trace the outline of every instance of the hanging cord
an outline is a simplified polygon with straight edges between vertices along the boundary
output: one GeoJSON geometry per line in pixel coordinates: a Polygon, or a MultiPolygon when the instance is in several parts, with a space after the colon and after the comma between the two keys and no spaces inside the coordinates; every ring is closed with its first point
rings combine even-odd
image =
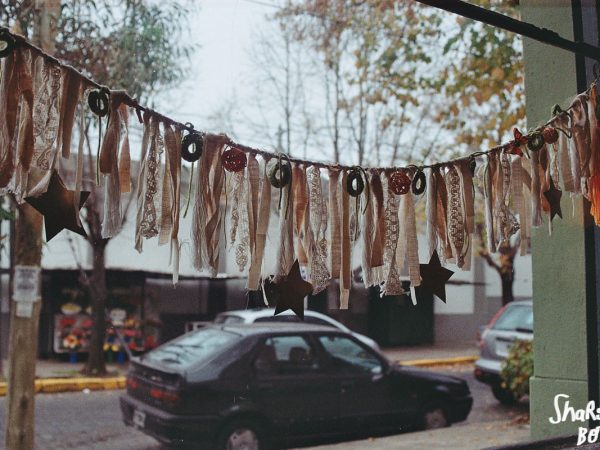
{"type": "Polygon", "coordinates": [[[183,216],[185,219],[187,216],[188,211],[190,204],[192,193],[193,176],[194,170],[194,163],[191,163],[190,177],[189,182],[187,198],[183,216]]]}

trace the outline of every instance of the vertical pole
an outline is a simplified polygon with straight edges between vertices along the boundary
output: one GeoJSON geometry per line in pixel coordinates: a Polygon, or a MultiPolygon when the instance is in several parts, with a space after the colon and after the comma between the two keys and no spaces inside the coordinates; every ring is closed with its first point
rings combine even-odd
{"type": "MultiPolygon", "coordinates": [[[[15,276],[15,266],[25,266],[40,269],[42,250],[42,216],[27,204],[19,205],[15,229],[15,264],[12,268],[13,274],[12,303],[10,322],[8,373],[7,412],[5,448],[17,450],[34,450],[34,418],[35,368],[37,356],[39,317],[41,306],[41,270],[33,271],[36,276],[29,281],[33,283],[36,300],[29,311],[23,311],[14,304],[16,292],[21,288],[15,276]]],[[[60,11],[60,0],[36,0],[36,19],[34,36],[36,43],[46,50],[52,51],[56,27],[56,20],[60,11]]]]}

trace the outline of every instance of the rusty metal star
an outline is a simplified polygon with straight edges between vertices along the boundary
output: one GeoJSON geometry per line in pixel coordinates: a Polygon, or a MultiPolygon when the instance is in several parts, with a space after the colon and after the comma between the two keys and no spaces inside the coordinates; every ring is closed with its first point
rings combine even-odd
{"type": "Polygon", "coordinates": [[[558,190],[555,186],[552,177],[550,177],[550,186],[549,190],[542,193],[549,203],[550,209],[550,221],[557,215],[562,219],[562,214],[561,207],[560,203],[562,195],[562,191],[558,190]]]}
{"type": "Polygon", "coordinates": [[[50,241],[57,234],[64,229],[70,230],[85,237],[87,236],[84,229],[77,220],[77,211],[82,208],[90,193],[86,191],[81,192],[79,204],[77,210],[75,207],[75,192],[71,190],[67,190],[63,182],[58,173],[55,170],[52,175],[46,192],[37,197],[27,197],[25,200],[40,213],[44,216],[44,220],[46,236],[46,241],[50,241]]]}
{"type": "Polygon", "coordinates": [[[419,301],[423,299],[426,296],[432,294],[436,296],[446,304],[446,299],[445,284],[450,279],[454,272],[445,268],[441,264],[437,251],[434,251],[428,264],[420,264],[421,285],[415,288],[415,292],[419,301]]]}
{"type": "Polygon", "coordinates": [[[312,284],[304,280],[301,275],[298,261],[296,260],[289,271],[288,275],[281,277],[265,286],[265,294],[270,304],[276,303],[274,316],[289,309],[293,311],[299,318],[304,319],[304,298],[313,292],[313,288],[312,284]]]}

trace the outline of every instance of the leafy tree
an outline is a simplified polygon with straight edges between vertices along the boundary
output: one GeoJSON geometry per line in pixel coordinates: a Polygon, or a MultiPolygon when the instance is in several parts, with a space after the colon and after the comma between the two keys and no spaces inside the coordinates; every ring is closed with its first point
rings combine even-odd
{"type": "MultiPolygon", "coordinates": [[[[61,1],[61,11],[54,24],[56,28],[56,56],[87,74],[100,83],[115,89],[125,89],[134,97],[143,99],[158,91],[172,87],[184,77],[187,59],[195,47],[181,40],[191,4],[173,1],[151,2],[144,0],[126,0],[122,2],[83,0],[61,1]]],[[[106,373],[103,351],[106,327],[106,303],[107,297],[105,252],[108,241],[101,236],[101,188],[93,184],[85,187],[93,191],[86,205],[84,220],[88,233],[88,243],[92,248],[93,262],[91,271],[81,270],[81,282],[89,292],[91,300],[93,325],[88,360],[83,372],[87,374],[102,375],[106,373]]],[[[18,1],[10,0],[0,12],[0,19],[27,37],[32,37],[35,9],[35,2],[31,0],[18,1]]]]}

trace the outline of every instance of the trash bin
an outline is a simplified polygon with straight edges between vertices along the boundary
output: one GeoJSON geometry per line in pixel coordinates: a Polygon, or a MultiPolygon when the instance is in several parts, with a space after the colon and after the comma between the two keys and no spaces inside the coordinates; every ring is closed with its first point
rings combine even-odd
{"type": "Polygon", "coordinates": [[[414,306],[410,297],[409,284],[403,282],[403,287],[408,294],[397,296],[388,296],[380,297],[379,287],[369,288],[369,335],[382,346],[396,346],[409,345],[432,344],[434,339],[433,295],[429,295],[414,306]]]}

